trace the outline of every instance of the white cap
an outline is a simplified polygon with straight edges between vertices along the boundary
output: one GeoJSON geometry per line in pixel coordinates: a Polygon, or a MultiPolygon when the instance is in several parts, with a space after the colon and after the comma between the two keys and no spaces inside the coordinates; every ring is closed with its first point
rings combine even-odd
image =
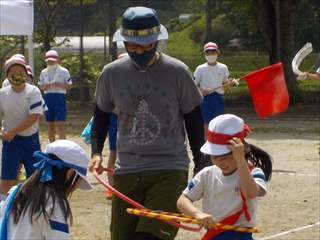
{"type": "Polygon", "coordinates": [[[26,67],[26,63],[25,62],[22,58],[16,57],[12,57],[10,58],[5,62],[4,66],[5,72],[6,77],[7,75],[9,70],[12,66],[16,65],[20,65],[24,67],[27,74],[28,71],[26,67]]]}
{"type": "Polygon", "coordinates": [[[203,48],[204,53],[205,52],[211,50],[215,50],[219,52],[219,48],[217,44],[212,42],[209,42],[205,44],[203,48]]]}
{"type": "Polygon", "coordinates": [[[51,61],[54,62],[58,62],[59,60],[59,53],[58,55],[57,51],[53,50],[50,50],[46,52],[45,57],[45,62],[51,61]]]}
{"type": "Polygon", "coordinates": [[[202,146],[200,150],[204,153],[209,155],[218,156],[227,154],[232,151],[228,148],[229,143],[227,142],[234,137],[237,137],[243,140],[249,130],[247,126],[242,119],[235,115],[231,114],[224,114],[216,117],[210,121],[208,128],[208,132],[207,139],[206,143],[202,146]]]}
{"type": "Polygon", "coordinates": [[[10,57],[12,58],[19,58],[22,59],[25,63],[26,61],[25,56],[21,54],[15,54],[10,57]]]}
{"type": "Polygon", "coordinates": [[[68,164],[70,168],[77,172],[77,173],[81,178],[80,184],[79,188],[84,189],[92,189],[92,186],[86,176],[89,160],[89,159],[85,151],[77,144],[69,140],[57,140],[47,145],[44,151],[44,152],[49,154],[53,154],[63,161],[64,162],[68,164]]]}

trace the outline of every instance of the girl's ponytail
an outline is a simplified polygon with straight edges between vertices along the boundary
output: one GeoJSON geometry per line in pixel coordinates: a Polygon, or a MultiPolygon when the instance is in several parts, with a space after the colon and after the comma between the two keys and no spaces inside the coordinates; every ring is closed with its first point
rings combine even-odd
{"type": "Polygon", "coordinates": [[[246,151],[245,158],[250,161],[250,162],[254,167],[258,167],[262,169],[266,177],[266,178],[268,182],[271,178],[272,174],[272,164],[273,160],[271,156],[266,152],[258,147],[252,144],[250,144],[246,142],[244,142],[245,145],[247,150],[246,151]]]}

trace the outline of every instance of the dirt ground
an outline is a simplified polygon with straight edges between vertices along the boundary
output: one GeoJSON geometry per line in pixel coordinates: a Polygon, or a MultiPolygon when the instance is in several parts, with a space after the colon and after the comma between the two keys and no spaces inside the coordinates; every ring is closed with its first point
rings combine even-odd
{"type": "MultiPolygon", "coordinates": [[[[227,107],[226,112],[237,114],[245,119],[253,130],[247,141],[254,144],[268,151],[274,157],[273,177],[268,185],[269,191],[267,195],[259,200],[257,227],[262,231],[255,235],[255,239],[279,239],[303,240],[320,239],[320,230],[319,225],[306,227],[300,231],[299,228],[319,222],[320,214],[320,192],[319,188],[320,162],[319,158],[320,138],[320,119],[319,106],[296,106],[285,113],[268,120],[258,120],[251,106],[240,104],[236,107],[227,107]],[[279,236],[272,236],[280,233],[284,234],[279,236]],[[290,230],[298,229],[296,232],[290,230]]],[[[73,195],[71,200],[74,218],[74,223],[71,229],[73,240],[110,239],[108,229],[110,222],[110,203],[104,196],[105,189],[90,175],[94,188],[91,192],[78,191],[73,195]]],[[[70,111],[68,126],[68,131],[73,132],[68,138],[79,143],[90,153],[90,148],[84,144],[77,133],[85,124],[90,117],[91,110],[78,109],[70,111]]],[[[201,233],[188,232],[184,230],[180,230],[176,238],[178,240],[193,240],[201,238],[201,233]]],[[[43,145],[47,142],[42,135],[43,145]]],[[[191,163],[190,170],[193,167],[191,163]]]]}

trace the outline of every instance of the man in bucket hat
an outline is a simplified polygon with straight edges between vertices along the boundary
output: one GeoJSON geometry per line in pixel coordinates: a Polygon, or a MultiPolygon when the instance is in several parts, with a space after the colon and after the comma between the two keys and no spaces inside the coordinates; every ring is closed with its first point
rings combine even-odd
{"type": "MultiPolygon", "coordinates": [[[[202,156],[199,149],[203,141],[202,119],[200,109],[201,97],[192,79],[192,75],[187,66],[180,61],[157,51],[158,41],[168,39],[167,29],[160,24],[155,10],[144,7],[133,7],[127,9],[122,16],[122,26],[114,35],[113,41],[124,41],[125,47],[129,57],[119,59],[105,66],[97,82],[96,93],[96,105],[94,114],[91,139],[92,147],[92,167],[100,174],[102,170],[102,151],[109,123],[109,117],[112,111],[118,116],[118,158],[114,167],[113,183],[114,187],[139,203],[150,209],[160,209],[165,211],[176,212],[176,200],[187,181],[189,161],[185,144],[185,126],[187,131],[194,159],[198,159],[202,156]]],[[[126,212],[126,208],[130,206],[122,200],[113,197],[112,208],[111,239],[115,240],[162,239],[167,240],[174,239],[178,229],[163,222],[130,216],[126,212]]],[[[199,170],[199,161],[195,160],[196,166],[199,170]]]]}

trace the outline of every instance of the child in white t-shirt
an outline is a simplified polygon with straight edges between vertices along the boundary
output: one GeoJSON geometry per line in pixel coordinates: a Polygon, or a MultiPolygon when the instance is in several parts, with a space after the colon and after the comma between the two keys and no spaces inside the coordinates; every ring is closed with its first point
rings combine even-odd
{"type": "Polygon", "coordinates": [[[58,53],[54,50],[48,50],[45,55],[45,60],[47,67],[41,71],[40,78],[38,83],[39,87],[44,93],[44,98],[46,105],[48,109],[45,113],[45,117],[48,124],[48,137],[50,142],[55,141],[57,132],[59,139],[66,139],[65,124],[67,113],[67,109],[66,96],[67,90],[70,90],[72,86],[72,79],[68,70],[60,65],[60,58],[58,53]]]}
{"type": "Polygon", "coordinates": [[[85,190],[91,189],[92,187],[86,176],[89,159],[83,149],[77,144],[68,140],[58,140],[48,144],[43,152],[38,151],[33,154],[36,161],[34,165],[36,171],[23,184],[13,187],[10,191],[6,201],[1,203],[0,208],[0,219],[1,239],[24,240],[37,240],[41,239],[54,240],[58,240],[69,239],[70,235],[69,226],[72,222],[72,214],[68,198],[78,187],[85,190]]]}
{"type": "Polygon", "coordinates": [[[34,170],[33,166],[33,160],[32,155],[34,151],[40,150],[39,129],[39,119],[43,112],[43,101],[40,90],[35,86],[26,83],[28,78],[26,64],[21,58],[12,57],[5,62],[5,73],[7,78],[10,82],[9,86],[0,89],[0,118],[3,120],[2,125],[2,141],[3,139],[1,177],[0,190],[1,194],[6,194],[10,188],[16,184],[18,170],[21,163],[23,164],[26,171],[27,176],[30,176],[34,170]]]}
{"type": "Polygon", "coordinates": [[[254,227],[256,224],[256,219],[257,197],[265,195],[267,191],[266,186],[266,182],[271,179],[272,167],[272,159],[270,155],[254,145],[246,143],[244,139],[250,130],[241,118],[231,114],[223,114],[210,121],[209,125],[207,142],[202,146],[201,151],[211,156],[213,166],[207,167],[200,171],[189,183],[177,202],[178,209],[186,215],[196,218],[202,226],[209,229],[203,240],[230,240],[235,239],[248,240],[252,239],[252,233],[243,233],[232,231],[225,231],[220,228],[212,228],[217,222],[232,225],[244,227],[254,227]],[[202,199],[202,211],[196,208],[192,202],[202,199]]]}
{"type": "Polygon", "coordinates": [[[227,66],[222,63],[217,61],[220,54],[220,50],[217,44],[212,42],[209,42],[204,45],[203,50],[205,58],[207,62],[198,66],[195,71],[194,74],[195,83],[201,92],[203,96],[203,101],[201,105],[202,116],[204,123],[204,130],[205,140],[209,121],[215,117],[219,115],[224,114],[224,88],[227,86],[236,85],[236,80],[232,79],[228,79],[230,74],[227,66]]]}

